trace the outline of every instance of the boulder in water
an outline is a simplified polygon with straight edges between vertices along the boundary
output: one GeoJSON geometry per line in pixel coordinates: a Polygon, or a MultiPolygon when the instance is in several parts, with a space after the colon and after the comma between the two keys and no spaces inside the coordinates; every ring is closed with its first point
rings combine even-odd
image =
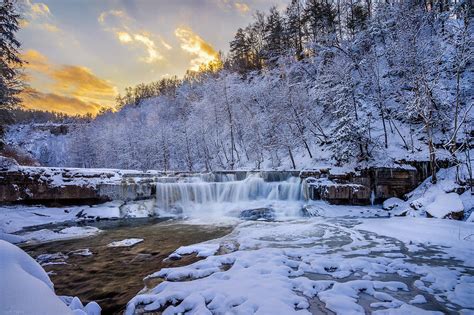
{"type": "Polygon", "coordinates": [[[307,217],[313,217],[320,216],[324,216],[325,212],[324,208],[316,205],[312,205],[306,204],[308,205],[304,205],[301,210],[302,216],[307,217]]]}
{"type": "Polygon", "coordinates": [[[244,220],[257,220],[274,221],[275,219],[275,213],[273,209],[269,208],[258,208],[254,209],[250,209],[244,210],[240,213],[239,217],[244,220]]]}

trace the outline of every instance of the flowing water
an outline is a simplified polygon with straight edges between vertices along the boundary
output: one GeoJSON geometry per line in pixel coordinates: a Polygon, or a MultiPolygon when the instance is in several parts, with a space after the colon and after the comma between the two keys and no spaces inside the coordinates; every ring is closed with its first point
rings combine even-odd
{"type": "Polygon", "coordinates": [[[299,216],[301,207],[304,202],[302,185],[300,177],[289,177],[281,181],[272,181],[266,180],[259,174],[251,174],[242,180],[238,180],[236,175],[229,175],[211,176],[207,175],[185,178],[175,182],[156,183],[156,205],[158,214],[178,214],[195,218],[211,217],[218,218],[225,216],[236,217],[241,210],[265,207],[273,209],[280,218],[299,216]]]}
{"type": "Polygon", "coordinates": [[[83,302],[97,301],[103,309],[103,314],[121,313],[128,301],[144,287],[143,278],[148,275],[162,268],[189,264],[198,260],[194,255],[188,256],[178,261],[166,260],[169,255],[180,246],[192,244],[220,237],[228,233],[231,227],[194,225],[189,225],[184,222],[175,220],[159,222],[152,220],[135,219],[129,220],[102,222],[97,225],[105,232],[93,237],[25,246],[22,248],[35,258],[43,254],[58,254],[46,260],[43,266],[50,276],[55,286],[56,295],[78,296],[83,302]],[[132,247],[125,247],[109,248],[106,244],[129,238],[142,238],[144,241],[132,247]],[[89,249],[92,255],[88,256],[81,255],[80,249],[89,249]]]}

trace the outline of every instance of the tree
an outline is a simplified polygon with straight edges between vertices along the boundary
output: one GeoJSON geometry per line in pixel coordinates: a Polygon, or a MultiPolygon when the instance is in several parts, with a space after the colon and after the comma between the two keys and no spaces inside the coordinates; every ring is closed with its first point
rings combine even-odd
{"type": "Polygon", "coordinates": [[[286,47],[286,40],[285,38],[283,20],[279,12],[276,7],[272,7],[269,14],[267,18],[266,26],[266,30],[265,41],[266,42],[265,51],[266,57],[270,62],[275,61],[275,59],[282,55],[286,47]]]}
{"type": "MultiPolygon", "coordinates": [[[[20,71],[23,64],[19,50],[21,44],[16,38],[16,33],[19,29],[19,24],[21,17],[17,10],[15,0],[3,0],[0,4],[0,108],[5,116],[9,113],[4,110],[10,110],[16,107],[20,102],[18,95],[21,91],[23,86],[20,76],[20,71]]],[[[0,126],[0,139],[3,138],[4,128],[3,126],[6,122],[6,117],[1,117],[0,126]]]]}

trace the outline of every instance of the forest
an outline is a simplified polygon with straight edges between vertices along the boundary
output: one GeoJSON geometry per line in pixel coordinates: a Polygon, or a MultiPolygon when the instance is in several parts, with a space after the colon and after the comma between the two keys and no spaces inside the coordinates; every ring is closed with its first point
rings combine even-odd
{"type": "MultiPolygon", "coordinates": [[[[257,12],[251,24],[236,31],[229,53],[202,67],[198,72],[189,71],[183,79],[172,77],[126,89],[125,94],[118,96],[115,110],[105,110],[93,119],[74,120],[68,135],[50,141],[60,142],[61,151],[52,146],[41,148],[42,163],[54,160],[62,166],[201,171],[206,170],[250,168],[255,169],[284,168],[300,169],[314,165],[331,165],[392,164],[399,160],[430,160],[434,166],[437,160],[450,160],[453,164],[466,162],[465,153],[472,135],[473,79],[473,10],[468,1],[451,2],[439,1],[349,1],[293,0],[283,13],[272,7],[269,12],[257,12]]],[[[9,138],[16,142],[19,135],[13,131],[9,138]]]]}

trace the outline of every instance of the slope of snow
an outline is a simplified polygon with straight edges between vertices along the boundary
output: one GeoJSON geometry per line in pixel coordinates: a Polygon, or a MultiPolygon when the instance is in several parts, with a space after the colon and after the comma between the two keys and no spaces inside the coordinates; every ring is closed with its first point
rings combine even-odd
{"type": "Polygon", "coordinates": [[[36,261],[18,247],[4,241],[0,240],[0,279],[2,280],[0,284],[0,313],[5,315],[14,314],[65,315],[69,314],[82,315],[93,315],[100,314],[100,307],[94,302],[90,303],[84,308],[78,298],[74,298],[74,302],[68,306],[54,293],[53,284],[44,270],[36,261]]]}

